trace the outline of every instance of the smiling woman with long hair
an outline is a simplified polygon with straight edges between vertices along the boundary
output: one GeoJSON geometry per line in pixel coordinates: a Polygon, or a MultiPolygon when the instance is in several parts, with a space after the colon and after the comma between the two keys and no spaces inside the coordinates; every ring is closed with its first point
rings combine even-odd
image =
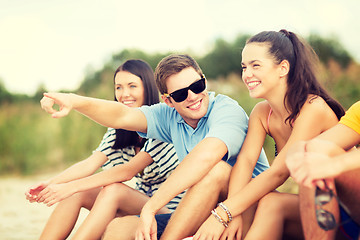
{"type": "Polygon", "coordinates": [[[297,195],[275,192],[276,188],[283,184],[289,178],[289,172],[285,164],[285,157],[289,147],[296,141],[310,139],[335,125],[344,113],[342,106],[327,94],[316,78],[315,69],[317,57],[313,50],[295,34],[284,30],[278,32],[267,31],[257,34],[248,40],[242,52],[242,78],[248,89],[251,97],[265,99],[254,107],[250,116],[248,133],[231,174],[228,199],[215,209],[204,224],[199,229],[194,239],[221,239],[233,239],[235,235],[237,239],[282,239],[283,235],[292,234],[291,239],[302,237],[297,195]],[[252,179],[251,175],[267,134],[274,139],[276,147],[276,156],[270,168],[252,179]],[[271,203],[281,203],[282,209],[273,209],[271,203]],[[283,218],[287,221],[289,228],[283,229],[283,218]]]}
{"type": "MultiPolygon", "coordinates": [[[[88,216],[75,234],[73,239],[99,239],[105,230],[108,223],[116,216],[134,215],[139,214],[144,204],[157,190],[179,163],[173,145],[152,139],[147,140],[140,138],[136,132],[119,129],[109,128],[97,149],[86,159],[75,164],[56,176],[29,189],[26,194],[27,198],[30,202],[42,202],[50,206],[59,202],[44,229],[40,239],[66,239],[71,232],[76,222],[81,208],[91,210],[88,216]],[[136,187],[133,189],[122,183],[133,178],[136,177],[136,187]],[[94,174],[101,166],[105,171],[94,174]]],[[[136,108],[146,105],[152,105],[159,102],[159,94],[155,83],[153,71],[147,63],[141,60],[128,60],[116,69],[114,76],[114,83],[115,101],[125,105],[130,108],[136,108]]],[[[159,212],[168,213],[172,212],[180,201],[183,194],[179,194],[163,208],[159,212]]]]}

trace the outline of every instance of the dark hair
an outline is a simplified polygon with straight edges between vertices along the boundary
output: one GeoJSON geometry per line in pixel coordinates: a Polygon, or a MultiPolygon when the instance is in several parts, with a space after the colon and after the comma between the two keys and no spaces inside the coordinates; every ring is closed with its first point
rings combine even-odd
{"type": "Polygon", "coordinates": [[[171,76],[181,71],[186,68],[191,67],[201,76],[203,75],[202,71],[197,62],[193,58],[188,55],[178,54],[172,54],[162,59],[158,64],[155,70],[155,78],[157,86],[161,94],[167,93],[167,89],[166,80],[171,76]]]}
{"type": "Polygon", "coordinates": [[[269,54],[273,57],[275,62],[279,64],[284,60],[289,61],[290,67],[287,82],[287,91],[285,95],[284,102],[285,107],[290,111],[290,114],[285,121],[289,121],[290,125],[291,125],[297,117],[302,107],[307,100],[309,94],[322,97],[339,119],[346,113],[340,103],[333,99],[321,85],[317,79],[315,72],[319,62],[318,57],[312,48],[304,40],[299,38],[295,33],[283,29],[278,32],[274,31],[267,31],[261,32],[248,39],[246,43],[265,43],[269,45],[269,54]]]}
{"type": "MultiPolygon", "coordinates": [[[[115,78],[118,72],[125,71],[135,75],[139,77],[142,81],[144,88],[144,105],[149,105],[149,106],[154,104],[159,103],[159,94],[155,83],[153,71],[149,64],[144,61],[134,59],[136,60],[128,60],[117,68],[114,74],[114,81],[115,83],[115,78]]],[[[116,137],[114,145],[111,147],[114,149],[119,149],[132,146],[138,147],[142,147],[146,139],[141,139],[136,132],[122,129],[116,129],[116,137]]],[[[117,100],[115,95],[115,102],[117,100]]]]}

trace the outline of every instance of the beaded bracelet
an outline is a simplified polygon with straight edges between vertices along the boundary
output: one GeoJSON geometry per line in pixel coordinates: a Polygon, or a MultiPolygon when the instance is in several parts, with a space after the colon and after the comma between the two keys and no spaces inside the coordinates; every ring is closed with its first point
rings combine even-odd
{"type": "Polygon", "coordinates": [[[228,217],[228,219],[227,223],[230,223],[232,220],[232,215],[229,210],[227,206],[222,202],[221,202],[217,205],[224,211],[225,211],[228,217]]]}
{"type": "Polygon", "coordinates": [[[218,214],[214,208],[211,212],[214,217],[225,227],[227,228],[228,227],[228,223],[221,218],[219,214],[218,216],[218,214]]]}

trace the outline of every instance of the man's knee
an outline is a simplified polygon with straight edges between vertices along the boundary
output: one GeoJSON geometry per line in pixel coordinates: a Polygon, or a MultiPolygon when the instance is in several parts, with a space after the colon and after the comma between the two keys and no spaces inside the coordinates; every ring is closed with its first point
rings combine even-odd
{"type": "Polygon", "coordinates": [[[231,170],[231,166],[225,162],[221,161],[215,165],[205,176],[201,181],[194,185],[194,187],[204,189],[208,192],[212,192],[213,194],[218,195],[221,200],[225,199],[227,195],[230,176],[231,170]]]}
{"type": "Polygon", "coordinates": [[[215,165],[208,173],[204,178],[203,177],[202,183],[208,185],[220,184],[221,185],[228,184],[231,170],[231,166],[225,162],[223,161],[221,161],[215,165]]]}

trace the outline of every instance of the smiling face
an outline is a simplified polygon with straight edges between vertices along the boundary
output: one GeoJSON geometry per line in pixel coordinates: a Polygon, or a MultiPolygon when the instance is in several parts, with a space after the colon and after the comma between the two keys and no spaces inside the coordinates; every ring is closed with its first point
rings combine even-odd
{"type": "Polygon", "coordinates": [[[242,78],[244,82],[248,88],[250,96],[253,98],[264,98],[266,99],[269,94],[278,94],[279,86],[286,87],[286,81],[281,81],[287,74],[286,70],[283,65],[288,63],[283,61],[283,62],[279,64],[275,64],[274,60],[269,54],[269,45],[262,43],[248,43],[244,48],[242,54],[242,78]]]}
{"type": "Polygon", "coordinates": [[[144,103],[144,88],[142,80],[137,76],[128,72],[124,71],[121,71],[116,74],[115,79],[115,94],[117,101],[122,103],[129,107],[139,107],[143,105],[144,103]]]}
{"type": "MultiPolygon", "coordinates": [[[[209,102],[209,97],[206,88],[203,92],[196,94],[189,90],[187,98],[181,102],[176,102],[170,97],[166,97],[163,95],[162,97],[165,103],[169,106],[175,108],[177,112],[181,115],[187,124],[188,124],[195,129],[200,119],[205,116],[208,108],[209,102]]],[[[178,73],[171,75],[166,81],[167,88],[169,93],[171,93],[177,90],[187,87],[201,78],[201,76],[191,67],[189,67],[184,69],[178,73]]]]}

